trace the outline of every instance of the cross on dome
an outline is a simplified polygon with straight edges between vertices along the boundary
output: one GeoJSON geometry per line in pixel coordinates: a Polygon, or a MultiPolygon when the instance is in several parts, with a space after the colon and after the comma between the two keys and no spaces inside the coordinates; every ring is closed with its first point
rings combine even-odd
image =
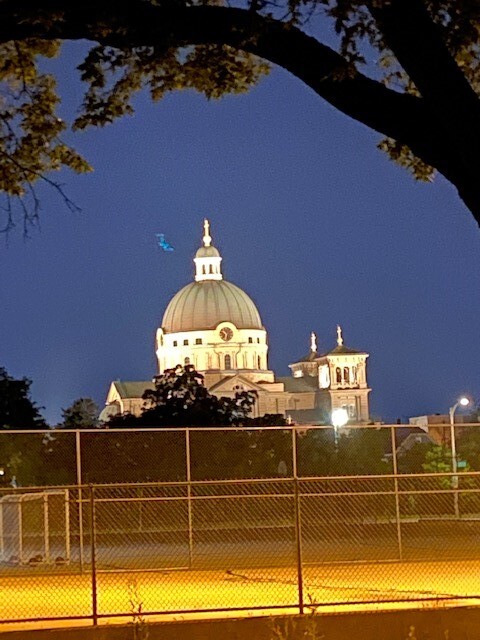
{"type": "Polygon", "coordinates": [[[311,352],[316,353],[317,349],[317,340],[316,335],[312,330],[311,335],[311,341],[310,348],[311,352]]]}
{"type": "Polygon", "coordinates": [[[338,346],[342,346],[344,341],[343,342],[342,330],[340,325],[337,325],[337,344],[338,346]]]}
{"type": "Polygon", "coordinates": [[[205,247],[209,247],[211,244],[212,239],[210,235],[209,230],[210,225],[208,219],[204,219],[204,231],[203,242],[205,247]]]}

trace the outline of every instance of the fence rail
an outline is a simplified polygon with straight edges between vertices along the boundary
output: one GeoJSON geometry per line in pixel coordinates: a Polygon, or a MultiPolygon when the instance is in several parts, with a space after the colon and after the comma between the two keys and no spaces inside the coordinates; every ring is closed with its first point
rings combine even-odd
{"type": "Polygon", "coordinates": [[[77,619],[96,623],[116,617],[137,621],[145,616],[222,611],[295,610],[408,602],[480,602],[480,586],[476,578],[480,569],[480,471],[448,471],[448,450],[434,473],[432,455],[420,473],[401,473],[395,426],[352,430],[335,441],[331,429],[265,429],[247,432],[220,430],[119,431],[47,433],[0,433],[0,454],[7,470],[5,486],[0,487],[0,618],[3,623],[77,619]],[[50,478],[49,473],[66,481],[27,487],[28,478],[50,478]]]}

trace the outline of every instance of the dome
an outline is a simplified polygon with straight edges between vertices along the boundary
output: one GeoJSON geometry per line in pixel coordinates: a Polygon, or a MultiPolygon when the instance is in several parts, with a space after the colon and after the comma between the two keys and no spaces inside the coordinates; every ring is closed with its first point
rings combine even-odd
{"type": "Polygon", "coordinates": [[[201,246],[197,251],[195,256],[196,258],[215,257],[220,257],[219,251],[213,246],[201,246]]]}
{"type": "Polygon", "coordinates": [[[248,295],[237,286],[224,280],[204,280],[188,284],[175,295],[166,308],[161,325],[165,332],[172,333],[188,331],[212,329],[222,322],[231,322],[239,329],[263,329],[262,322],[258,311],[254,303],[248,295]]]}

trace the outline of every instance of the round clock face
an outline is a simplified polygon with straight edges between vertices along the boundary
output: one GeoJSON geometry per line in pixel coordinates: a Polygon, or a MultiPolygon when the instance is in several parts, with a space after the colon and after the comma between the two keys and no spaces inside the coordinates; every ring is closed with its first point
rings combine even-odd
{"type": "Polygon", "coordinates": [[[221,329],[219,333],[222,340],[225,341],[230,341],[233,336],[233,331],[229,327],[225,327],[221,329]]]}

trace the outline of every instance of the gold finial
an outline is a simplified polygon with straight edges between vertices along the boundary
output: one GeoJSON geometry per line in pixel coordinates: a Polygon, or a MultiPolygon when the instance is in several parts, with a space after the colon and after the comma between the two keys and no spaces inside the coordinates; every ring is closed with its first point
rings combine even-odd
{"type": "Polygon", "coordinates": [[[211,244],[212,239],[209,232],[209,227],[210,227],[208,219],[204,219],[204,231],[203,242],[205,247],[209,247],[211,244]]]}
{"type": "Polygon", "coordinates": [[[337,344],[338,346],[342,346],[343,345],[343,341],[342,330],[340,326],[341,325],[337,325],[337,344]]]}
{"type": "Polygon", "coordinates": [[[310,346],[311,352],[315,353],[317,350],[317,345],[316,334],[313,332],[311,332],[311,342],[310,346]]]}

